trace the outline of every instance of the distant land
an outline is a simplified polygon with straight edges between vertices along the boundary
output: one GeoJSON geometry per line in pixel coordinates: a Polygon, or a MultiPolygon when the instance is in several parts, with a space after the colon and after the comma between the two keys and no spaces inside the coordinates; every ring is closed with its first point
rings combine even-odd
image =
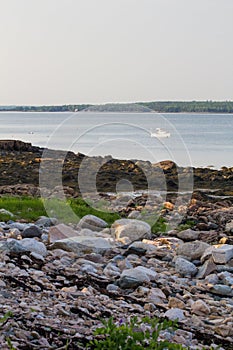
{"type": "Polygon", "coordinates": [[[0,112],[6,111],[33,112],[75,112],[82,111],[105,112],[148,112],[171,113],[233,113],[233,101],[156,101],[152,102],[146,102],[124,103],[112,103],[96,105],[86,104],[53,105],[35,106],[18,106],[14,105],[8,106],[0,106],[0,112]]]}

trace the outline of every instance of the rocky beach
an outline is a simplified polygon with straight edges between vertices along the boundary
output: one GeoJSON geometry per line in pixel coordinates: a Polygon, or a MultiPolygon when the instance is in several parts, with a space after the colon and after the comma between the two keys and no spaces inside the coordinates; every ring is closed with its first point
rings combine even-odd
{"type": "MultiPolygon", "coordinates": [[[[128,322],[133,316],[177,320],[178,330],[162,330],[160,337],[171,342],[181,344],[187,349],[233,349],[233,168],[212,169],[206,168],[183,168],[168,160],[157,164],[143,161],[117,160],[110,156],[88,158],[89,174],[95,174],[97,168],[96,189],[92,185],[91,178],[86,177],[85,194],[94,204],[101,198],[106,206],[121,216],[111,225],[94,215],[84,215],[77,223],[65,224],[54,217],[39,217],[37,221],[13,220],[0,222],[0,349],[86,349],[95,329],[101,326],[101,319],[109,319],[112,315],[115,322],[128,322]],[[116,191],[117,184],[122,180],[132,183],[132,192],[116,191]],[[148,194],[148,184],[156,189],[148,194]],[[165,226],[164,230],[157,224],[162,222],[165,226]]],[[[46,150],[21,141],[1,140],[0,145],[0,196],[29,197],[37,198],[44,192],[47,198],[59,198],[64,191],[66,198],[77,198],[83,195],[78,182],[78,174],[85,155],[62,151],[46,150]],[[61,186],[53,186],[56,175],[52,170],[62,166],[61,186]],[[40,175],[44,170],[49,172],[47,188],[40,186],[40,175]]]]}

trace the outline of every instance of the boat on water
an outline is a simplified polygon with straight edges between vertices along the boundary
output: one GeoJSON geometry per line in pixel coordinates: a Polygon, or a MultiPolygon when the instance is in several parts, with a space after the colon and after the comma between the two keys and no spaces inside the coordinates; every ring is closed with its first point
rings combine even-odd
{"type": "Polygon", "coordinates": [[[156,130],[155,131],[151,131],[151,137],[162,138],[166,138],[170,137],[170,132],[167,132],[167,131],[160,128],[156,128],[156,130]]]}

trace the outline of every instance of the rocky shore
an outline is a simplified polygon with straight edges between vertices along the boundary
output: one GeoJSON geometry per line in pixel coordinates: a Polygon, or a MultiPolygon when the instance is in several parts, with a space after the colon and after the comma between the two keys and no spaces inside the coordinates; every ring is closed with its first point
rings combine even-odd
{"type": "Polygon", "coordinates": [[[140,161],[120,160],[114,159],[110,156],[104,157],[93,157],[89,158],[80,153],[76,154],[72,152],[50,150],[46,150],[21,141],[7,140],[0,140],[0,194],[8,193],[13,194],[20,192],[21,184],[24,189],[28,188],[29,194],[38,194],[34,186],[38,189],[40,173],[43,171],[48,173],[47,186],[50,186],[49,181],[54,181],[54,169],[62,168],[62,185],[71,189],[71,196],[76,196],[80,195],[80,191],[78,180],[80,166],[84,158],[88,160],[88,174],[84,173],[86,190],[91,192],[93,187],[91,175],[96,176],[96,187],[98,192],[115,192],[117,184],[121,179],[129,180],[133,187],[133,191],[148,189],[148,185],[154,189],[172,191],[177,192],[181,186],[183,191],[186,188],[217,190],[219,195],[233,195],[233,168],[228,168],[224,167],[220,170],[205,168],[183,168],[168,160],[156,164],[152,164],[147,161],[140,161]]]}
{"type": "MultiPolygon", "coordinates": [[[[97,186],[101,196],[113,210],[117,211],[123,216],[109,227],[105,221],[92,215],[85,215],[78,223],[66,225],[54,218],[42,217],[33,223],[9,221],[0,223],[0,341],[1,349],[61,349],[85,349],[89,340],[93,338],[93,331],[102,324],[100,319],[114,317],[115,322],[125,322],[133,316],[177,320],[179,328],[175,331],[163,331],[160,337],[192,349],[218,349],[233,349],[233,200],[232,193],[233,167],[220,170],[194,169],[194,191],[192,195],[186,193],[177,196],[177,166],[169,161],[154,165],[147,162],[147,176],[140,171],[140,166],[130,161],[120,161],[109,158],[109,162],[100,157],[94,157],[93,162],[105,163],[98,173],[97,186]],[[165,173],[168,190],[165,198],[158,193],[153,193],[152,197],[140,190],[146,189],[148,174],[160,184],[161,169],[165,173]],[[135,183],[134,192],[125,194],[115,193],[115,186],[124,174],[130,174],[130,181],[135,183]],[[167,231],[152,232],[150,218],[155,222],[161,218],[167,223],[167,231]]],[[[17,141],[1,141],[0,195],[24,195],[39,196],[38,179],[43,149],[17,141]]],[[[67,197],[74,197],[80,194],[76,179],[83,155],[53,151],[57,156],[47,161],[63,162],[63,186],[67,197]]],[[[55,188],[51,194],[58,196],[61,188],[55,188]]],[[[178,172],[186,174],[188,170],[178,168],[178,172]]]]}

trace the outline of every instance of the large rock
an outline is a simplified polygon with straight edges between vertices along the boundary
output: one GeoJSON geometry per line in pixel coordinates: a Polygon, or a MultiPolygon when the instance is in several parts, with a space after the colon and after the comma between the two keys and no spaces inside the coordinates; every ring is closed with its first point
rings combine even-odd
{"type": "Polygon", "coordinates": [[[201,299],[196,301],[191,305],[191,312],[197,315],[202,316],[210,314],[210,309],[206,303],[202,300],[201,299]]]}
{"type": "Polygon", "coordinates": [[[168,318],[170,320],[174,321],[178,320],[176,321],[181,321],[185,319],[184,312],[184,311],[178,308],[173,308],[169,309],[169,310],[165,312],[164,316],[168,318]]]}
{"type": "Polygon", "coordinates": [[[55,218],[50,218],[45,216],[41,216],[35,223],[35,225],[39,226],[40,227],[49,227],[55,225],[59,224],[58,223],[58,220],[55,218]]]}
{"type": "Polygon", "coordinates": [[[58,224],[58,225],[50,227],[49,231],[48,238],[49,243],[52,243],[62,239],[78,236],[79,232],[64,224],[58,224]]]}
{"type": "Polygon", "coordinates": [[[216,270],[216,266],[211,257],[210,259],[206,260],[204,264],[200,267],[199,268],[198,272],[196,276],[196,278],[200,279],[204,278],[215,271],[216,270]]]}
{"type": "Polygon", "coordinates": [[[228,262],[233,256],[233,245],[224,244],[222,245],[218,245],[214,246],[213,251],[212,249],[212,254],[214,262],[218,264],[224,264],[228,262]]]}
{"type": "Polygon", "coordinates": [[[25,248],[28,251],[36,253],[44,257],[47,255],[47,251],[46,247],[43,242],[38,242],[36,239],[32,238],[25,238],[20,241],[21,246],[25,248]]]}
{"type": "Polygon", "coordinates": [[[22,233],[21,234],[22,238],[31,238],[38,237],[40,238],[42,234],[42,230],[37,226],[36,225],[32,225],[24,229],[22,233]]]}
{"type": "Polygon", "coordinates": [[[233,220],[229,221],[231,222],[226,223],[226,224],[225,228],[226,232],[231,232],[232,234],[233,230],[233,220]]]}
{"type": "Polygon", "coordinates": [[[106,222],[100,218],[93,215],[88,214],[83,217],[82,218],[79,222],[78,224],[78,228],[85,228],[89,229],[93,231],[101,231],[108,226],[107,222],[106,222]]]}
{"type": "Polygon", "coordinates": [[[194,276],[197,272],[197,268],[194,264],[189,261],[180,257],[178,257],[175,262],[175,268],[178,273],[183,276],[194,276]]]}
{"type": "Polygon", "coordinates": [[[120,241],[124,241],[124,238],[128,238],[128,242],[131,242],[139,240],[143,238],[150,238],[151,234],[151,228],[149,224],[140,220],[132,219],[119,219],[114,222],[111,228],[115,238],[120,241]]]}
{"type": "Polygon", "coordinates": [[[187,229],[182,231],[181,231],[177,233],[177,237],[185,241],[194,241],[198,239],[200,234],[198,231],[195,231],[191,229],[187,229]]]}
{"type": "Polygon", "coordinates": [[[128,276],[134,278],[141,282],[147,282],[151,280],[155,280],[157,273],[151,269],[141,266],[137,266],[137,267],[129,269],[124,270],[121,275],[121,277],[128,276]]]}
{"type": "Polygon", "coordinates": [[[77,237],[68,238],[56,241],[51,245],[51,249],[62,249],[66,251],[73,251],[74,253],[81,254],[88,254],[92,253],[103,254],[108,250],[112,248],[112,247],[109,242],[109,241],[101,237],[89,236],[75,236],[77,237]]]}
{"type": "Polygon", "coordinates": [[[200,259],[203,254],[208,247],[210,247],[210,245],[206,243],[199,241],[193,241],[195,242],[190,242],[184,243],[179,245],[176,251],[177,255],[180,255],[188,258],[188,260],[193,260],[200,259]]]}

